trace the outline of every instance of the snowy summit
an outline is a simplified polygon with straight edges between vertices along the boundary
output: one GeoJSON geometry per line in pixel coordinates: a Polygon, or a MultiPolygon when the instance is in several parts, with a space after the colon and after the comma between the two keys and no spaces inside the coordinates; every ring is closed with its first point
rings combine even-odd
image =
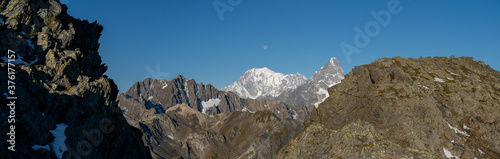
{"type": "Polygon", "coordinates": [[[283,92],[288,90],[292,90],[305,83],[307,79],[305,76],[298,73],[294,74],[289,74],[285,75],[281,73],[277,73],[273,71],[266,67],[261,68],[254,68],[247,71],[234,83],[221,89],[223,91],[229,91],[233,92],[237,94],[243,98],[247,98],[256,99],[260,97],[275,97],[279,95],[283,92]]]}

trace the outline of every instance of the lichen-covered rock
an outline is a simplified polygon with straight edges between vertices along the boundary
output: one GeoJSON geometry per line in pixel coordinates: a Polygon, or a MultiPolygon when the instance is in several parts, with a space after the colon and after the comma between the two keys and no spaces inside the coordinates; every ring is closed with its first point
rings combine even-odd
{"type": "MultiPolygon", "coordinates": [[[[15,111],[15,123],[10,123],[6,120],[0,120],[0,134],[6,134],[10,131],[9,126],[15,124],[15,152],[7,149],[11,144],[7,142],[0,142],[0,158],[62,158],[151,158],[149,151],[142,143],[140,130],[129,126],[117,106],[116,98],[118,91],[114,82],[103,74],[106,70],[98,53],[99,44],[98,40],[103,28],[99,24],[73,18],[66,13],[67,8],[56,0],[42,0],[38,1],[20,0],[1,0],[0,5],[0,17],[6,23],[0,27],[0,55],[2,59],[0,65],[0,76],[2,95],[0,99],[1,103],[5,104],[12,101],[6,97],[17,97],[15,111]],[[59,137],[51,132],[59,125],[68,125],[62,133],[66,138],[63,143],[57,145],[55,139],[59,137]],[[15,72],[15,93],[7,92],[8,72],[13,71],[6,68],[13,68],[15,72]],[[9,65],[7,59],[8,50],[14,51],[16,56],[16,66],[9,65]],[[68,149],[60,151],[57,147],[65,147],[68,149]],[[37,150],[37,146],[45,147],[37,150]]],[[[3,105],[0,109],[0,118],[7,119],[13,110],[3,105]]],[[[11,136],[1,135],[0,140],[5,141],[11,136]]]]}
{"type": "Polygon", "coordinates": [[[474,61],[472,58],[464,57],[457,58],[453,57],[448,58],[444,57],[409,59],[399,57],[391,58],[382,58],[370,64],[356,67],[345,78],[339,85],[334,86],[329,89],[330,97],[311,112],[310,121],[306,122],[306,127],[297,138],[281,150],[279,158],[445,158],[455,156],[459,158],[500,158],[500,91],[497,86],[500,81],[500,73],[481,62],[474,61]]]}

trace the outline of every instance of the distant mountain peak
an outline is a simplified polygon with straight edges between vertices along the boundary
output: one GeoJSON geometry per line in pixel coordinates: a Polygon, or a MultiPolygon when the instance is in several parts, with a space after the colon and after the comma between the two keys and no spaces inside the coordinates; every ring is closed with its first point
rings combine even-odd
{"type": "Polygon", "coordinates": [[[329,64],[334,65],[332,66],[336,66],[335,62],[339,63],[338,62],[338,61],[336,57],[332,57],[329,61],[329,64]]]}
{"type": "Polygon", "coordinates": [[[254,68],[247,71],[234,83],[221,89],[221,90],[234,92],[243,98],[259,99],[261,98],[273,100],[279,100],[291,105],[297,106],[306,105],[317,105],[323,101],[328,95],[327,89],[332,86],[339,83],[343,79],[344,73],[336,57],[332,57],[325,65],[315,72],[313,76],[309,79],[299,73],[284,75],[281,73],[277,73],[266,67],[260,68],[254,68]]]}
{"type": "Polygon", "coordinates": [[[263,68],[253,68],[249,71],[265,72],[267,72],[276,73],[270,69],[266,67],[261,67],[263,68]]]}
{"type": "Polygon", "coordinates": [[[307,79],[305,76],[298,73],[294,74],[289,74],[285,75],[281,73],[277,73],[266,67],[261,68],[254,68],[247,71],[241,76],[240,76],[238,80],[232,84],[221,89],[223,91],[230,91],[235,93],[239,95],[240,97],[245,98],[255,99],[263,97],[274,97],[278,96],[282,92],[288,90],[294,89],[303,84],[304,84],[307,79]]]}

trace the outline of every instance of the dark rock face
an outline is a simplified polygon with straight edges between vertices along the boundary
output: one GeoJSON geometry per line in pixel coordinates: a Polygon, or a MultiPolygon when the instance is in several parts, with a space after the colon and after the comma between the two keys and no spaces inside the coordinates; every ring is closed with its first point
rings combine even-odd
{"type": "MultiPolygon", "coordinates": [[[[6,142],[0,142],[0,146],[6,148],[0,149],[1,158],[94,158],[150,158],[149,151],[143,144],[140,138],[141,134],[139,130],[128,125],[117,106],[116,97],[118,92],[115,83],[103,74],[106,70],[98,53],[99,44],[98,40],[103,28],[99,24],[73,18],[66,13],[67,7],[54,0],[29,1],[25,0],[2,0],[0,4],[0,19],[4,22],[0,28],[0,48],[2,60],[0,72],[0,80],[4,85],[0,86],[4,91],[0,99],[1,103],[9,103],[7,96],[16,96],[15,123],[8,123],[7,119],[11,112],[10,108],[4,106],[0,108],[1,125],[0,134],[7,134],[9,125],[15,124],[16,140],[15,152],[5,149],[11,144],[6,142]],[[13,68],[15,72],[15,94],[7,94],[8,68],[13,68]],[[54,140],[62,135],[55,135],[50,132],[61,125],[68,125],[61,133],[67,138],[58,146],[54,140]],[[16,52],[16,66],[8,65],[6,60],[8,49],[16,52]],[[67,150],[57,151],[59,146],[66,147],[67,150]],[[36,145],[45,147],[36,150],[36,145]]],[[[1,135],[0,140],[6,141],[9,136],[1,135]]]]}
{"type": "Polygon", "coordinates": [[[412,59],[405,59],[400,57],[390,58],[382,58],[370,64],[356,67],[345,78],[339,85],[334,86],[329,89],[330,97],[313,110],[309,121],[297,138],[280,151],[279,158],[429,158],[448,158],[456,156],[458,158],[500,158],[500,152],[500,87],[500,73],[482,62],[478,62],[466,57],[452,58],[443,57],[412,59]]]}

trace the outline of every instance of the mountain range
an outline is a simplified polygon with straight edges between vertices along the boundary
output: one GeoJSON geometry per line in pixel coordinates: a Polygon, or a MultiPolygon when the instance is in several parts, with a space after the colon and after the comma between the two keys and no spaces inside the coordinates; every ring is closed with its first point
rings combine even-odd
{"type": "Polygon", "coordinates": [[[273,158],[282,146],[292,140],[292,135],[299,131],[303,121],[310,112],[304,112],[304,110],[291,107],[279,101],[244,99],[231,92],[219,91],[210,84],[205,85],[179,75],[169,81],[148,78],[135,84],[126,92],[118,96],[117,100],[128,123],[142,131],[144,144],[149,146],[152,158],[235,158],[239,157],[248,158],[254,157],[261,158],[273,158]]]}
{"type": "Polygon", "coordinates": [[[264,100],[244,99],[231,92],[224,92],[218,90],[210,84],[206,85],[202,83],[198,83],[193,79],[188,79],[181,75],[169,81],[165,80],[160,80],[148,78],[141,82],[137,82],[128,90],[117,97],[119,103],[119,107],[123,110],[125,115],[134,119],[138,119],[156,114],[163,114],[168,109],[178,104],[185,104],[189,107],[204,114],[211,115],[236,111],[256,112],[262,110],[268,110],[274,113],[281,118],[290,118],[302,120],[307,116],[302,110],[291,107],[284,103],[278,101],[264,100]]]}
{"type": "Polygon", "coordinates": [[[243,98],[257,99],[264,98],[271,98],[279,96],[282,92],[294,90],[299,86],[306,83],[307,79],[305,76],[298,73],[285,75],[281,73],[277,73],[271,70],[266,67],[262,68],[254,68],[245,72],[239,79],[232,84],[224,87],[220,90],[225,91],[230,91],[235,93],[243,98]]]}
{"type": "Polygon", "coordinates": [[[247,71],[234,83],[221,89],[223,91],[228,91],[233,92],[243,98],[277,100],[281,101],[289,105],[296,107],[312,105],[316,106],[328,97],[328,93],[327,88],[339,83],[344,78],[344,72],[336,58],[331,58],[326,64],[317,71],[316,71],[312,77],[308,79],[304,76],[298,73],[294,74],[284,75],[280,73],[277,73],[265,67],[263,68],[255,68],[247,71]]]}
{"type": "Polygon", "coordinates": [[[274,158],[282,147],[293,139],[292,136],[298,132],[302,126],[303,121],[310,115],[312,108],[305,105],[299,106],[292,106],[277,99],[295,98],[295,94],[303,96],[298,100],[302,103],[320,103],[328,95],[326,91],[317,91],[339,83],[343,76],[343,71],[336,59],[332,57],[326,65],[316,72],[312,78],[308,79],[304,76],[297,73],[288,75],[277,73],[267,68],[257,68],[246,71],[244,75],[240,77],[238,81],[222,89],[233,89],[238,91],[219,91],[210,84],[197,83],[194,79],[188,79],[181,75],[168,81],[148,78],[141,82],[137,82],[128,90],[117,97],[118,105],[122,110],[124,116],[129,124],[143,131],[143,142],[150,147],[150,151],[153,158],[221,158],[274,158]],[[301,95],[310,93],[313,95],[301,95]]]}
{"type": "Polygon", "coordinates": [[[0,158],[124,158],[128,159],[195,158],[427,158],[500,158],[500,73],[481,61],[476,61],[470,57],[381,58],[369,64],[357,66],[345,76],[337,60],[333,57],[309,79],[299,74],[285,75],[263,68],[249,70],[233,84],[220,91],[209,84],[198,83],[181,75],[169,80],[147,78],[137,82],[124,93],[118,95],[117,85],[105,74],[107,67],[102,62],[99,53],[99,38],[103,29],[100,24],[74,18],[67,13],[68,7],[57,0],[1,0],[0,5],[0,74],[9,75],[0,77],[2,91],[0,113],[1,141],[0,158]]]}

